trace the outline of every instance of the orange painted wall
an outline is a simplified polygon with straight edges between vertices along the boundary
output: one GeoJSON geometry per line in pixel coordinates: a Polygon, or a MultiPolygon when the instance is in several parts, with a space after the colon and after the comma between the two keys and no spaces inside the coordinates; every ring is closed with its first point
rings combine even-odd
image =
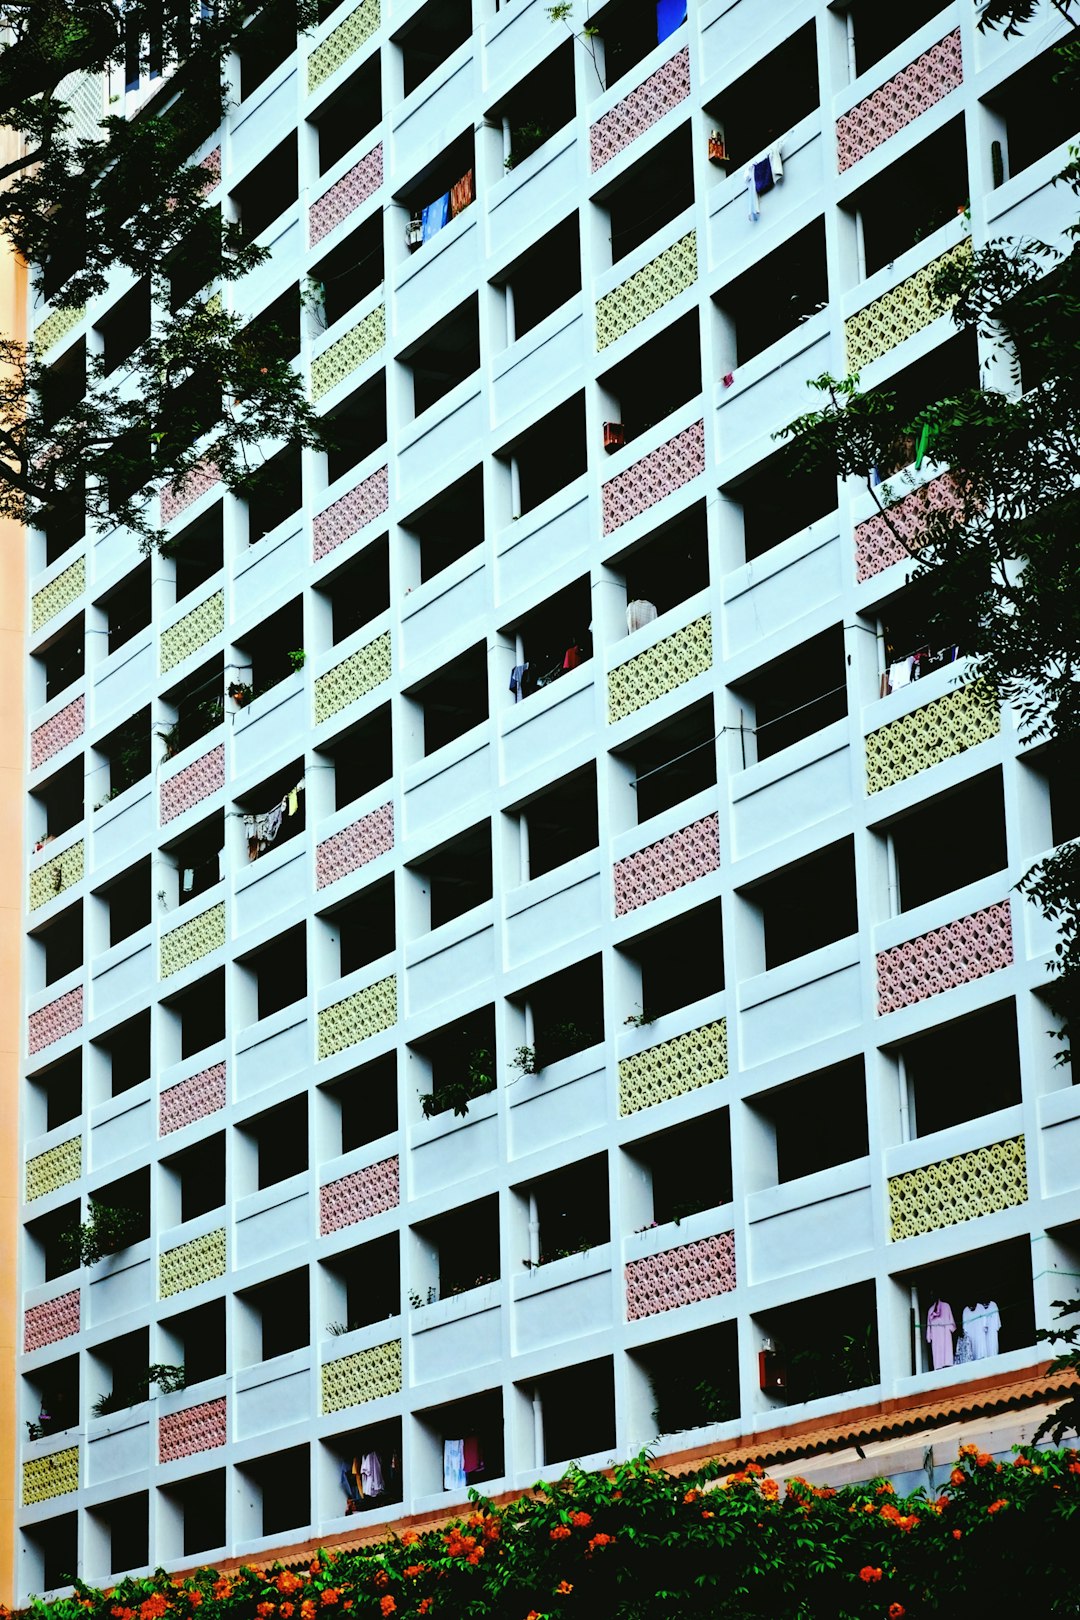
{"type": "MultiPolygon", "coordinates": [[[[14,1543],[17,1437],[15,1358],[19,1317],[17,1289],[19,1180],[19,1092],[22,875],[25,863],[23,819],[25,572],[25,534],[18,522],[0,519],[0,1599],[10,1604],[14,1594],[14,1543]]],[[[5,242],[0,247],[0,332],[5,336],[26,337],[27,273],[5,242]]],[[[9,131],[0,131],[0,163],[15,155],[18,137],[9,131]]]]}

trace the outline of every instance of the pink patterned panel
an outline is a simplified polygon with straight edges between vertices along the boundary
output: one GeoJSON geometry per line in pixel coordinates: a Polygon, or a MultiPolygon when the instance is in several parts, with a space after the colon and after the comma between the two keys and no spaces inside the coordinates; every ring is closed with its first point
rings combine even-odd
{"type": "Polygon", "coordinates": [[[223,787],[225,783],[224,743],[222,743],[160,785],[160,818],[163,825],[223,787]]]}
{"type": "Polygon", "coordinates": [[[28,1020],[28,1052],[33,1054],[38,1052],[82,1027],[83,1019],[83,986],[77,986],[31,1014],[28,1020]]]}
{"type": "Polygon", "coordinates": [[[226,1397],[219,1398],[178,1412],[162,1416],[159,1421],[159,1463],[165,1463],[225,1446],[227,1439],[227,1420],[226,1397]]]}
{"type": "Polygon", "coordinates": [[[319,844],[316,851],[317,888],[322,888],[357,870],[394,847],[394,808],[391,802],[364,816],[350,826],[319,844]]]}
{"type": "Polygon", "coordinates": [[[220,471],[213,462],[205,461],[191,473],[181,486],[167,485],[160,492],[160,522],[166,525],[216,484],[220,481],[220,471]]]}
{"type": "Polygon", "coordinates": [[[603,533],[607,535],[657,503],[705,470],[704,421],[697,421],[602,486],[603,533]]]}
{"type": "Polygon", "coordinates": [[[28,1353],[55,1343],[80,1331],[80,1291],[76,1289],[26,1310],[24,1320],[24,1351],[28,1353]]]}
{"type": "Polygon", "coordinates": [[[364,203],[379,189],[383,181],[383,147],[380,143],[334,184],[309,209],[309,226],[310,244],[313,248],[325,235],[364,203]]]}
{"type": "Polygon", "coordinates": [[[729,1231],[628,1263],[625,1272],[628,1321],[633,1321],[692,1303],[713,1298],[736,1288],[734,1233],[729,1231]]]}
{"type": "Polygon", "coordinates": [[[56,713],[31,733],[31,768],[37,768],[84,734],[85,726],[85,699],[81,695],[56,713]]]}
{"type": "Polygon", "coordinates": [[[878,513],[855,527],[857,579],[861,583],[897,562],[911,557],[904,540],[917,548],[927,515],[939,512],[962,512],[962,499],[953,475],[946,472],[906,496],[889,509],[888,516],[878,513]]]}
{"type": "Polygon", "coordinates": [[[595,172],[627,147],[668,112],[690,95],[689,49],[684,47],[590,127],[591,171],[595,172]]]}
{"type": "Polygon", "coordinates": [[[399,1203],[399,1162],[396,1156],[371,1165],[325,1185],[320,1190],[320,1234],[326,1235],[397,1207],[399,1203]]]}
{"type": "Polygon", "coordinates": [[[838,170],[842,173],[888,138],[909,124],[964,81],[960,30],[956,29],[841,117],[837,122],[838,170]]]}
{"type": "Polygon", "coordinates": [[[159,1098],[159,1134],[163,1136],[222,1109],[226,1103],[226,1067],[223,1061],[166,1089],[159,1098]]]}
{"type": "Polygon", "coordinates": [[[388,467],[383,467],[373,472],[350,491],[315,516],[313,524],[314,544],[313,559],[317,562],[388,509],[388,467]]]}
{"type": "Polygon", "coordinates": [[[907,942],[877,954],[878,1014],[884,1015],[1009,966],[1013,961],[1010,903],[1008,899],[907,942]]]}
{"type": "Polygon", "coordinates": [[[615,863],[614,872],[616,915],[623,915],[650,901],[671,893],[705,875],[718,869],[720,864],[718,816],[714,813],[615,863]]]}

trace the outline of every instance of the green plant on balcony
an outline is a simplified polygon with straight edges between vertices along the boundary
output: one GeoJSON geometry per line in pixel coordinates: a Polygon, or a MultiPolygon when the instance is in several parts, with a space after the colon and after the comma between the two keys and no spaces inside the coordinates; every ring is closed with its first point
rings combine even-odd
{"type": "Polygon", "coordinates": [[[138,1212],[124,1206],[112,1206],[91,1198],[89,1202],[89,1220],[65,1231],[60,1238],[68,1261],[88,1266],[111,1254],[118,1252],[129,1244],[141,1224],[138,1212]]]}
{"type": "Polygon", "coordinates": [[[98,1417],[129,1408],[149,1399],[151,1388],[155,1385],[161,1394],[173,1393],[185,1388],[186,1380],[184,1364],[150,1364],[144,1376],[130,1383],[117,1386],[107,1394],[101,1395],[91,1408],[91,1415],[98,1417]]]}
{"type": "Polygon", "coordinates": [[[549,125],[536,121],[528,121],[511,131],[511,151],[504,161],[504,167],[509,170],[514,168],[541,146],[549,137],[552,132],[549,125]]]}
{"type": "Polygon", "coordinates": [[[495,1061],[494,1054],[486,1048],[476,1048],[468,1055],[464,1076],[460,1079],[441,1082],[436,1090],[420,1094],[421,1107],[425,1118],[431,1118],[451,1110],[461,1117],[467,1116],[469,1103],[493,1090],[496,1084],[494,1072],[495,1061]]]}
{"type": "Polygon", "coordinates": [[[295,672],[303,668],[306,661],[306,653],[305,648],[300,648],[292,649],[287,652],[287,657],[292,671],[295,672]]]}

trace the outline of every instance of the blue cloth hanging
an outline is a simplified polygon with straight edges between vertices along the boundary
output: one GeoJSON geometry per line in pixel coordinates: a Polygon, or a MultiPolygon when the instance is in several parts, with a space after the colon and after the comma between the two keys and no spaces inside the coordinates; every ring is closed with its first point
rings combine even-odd
{"type": "Polygon", "coordinates": [[[450,195],[448,191],[422,210],[422,239],[425,243],[448,223],[450,203],[450,195]]]}
{"type": "Polygon", "coordinates": [[[656,10],[658,42],[662,42],[679,28],[687,18],[687,7],[686,0],[657,0],[656,10]]]}

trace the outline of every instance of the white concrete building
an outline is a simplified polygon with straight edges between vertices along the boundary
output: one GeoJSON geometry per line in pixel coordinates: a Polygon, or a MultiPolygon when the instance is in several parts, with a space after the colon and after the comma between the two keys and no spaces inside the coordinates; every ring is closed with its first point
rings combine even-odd
{"type": "MultiPolygon", "coordinates": [[[[287,331],[318,406],[344,423],[342,451],[281,456],[277,483],[245,503],[223,493],[214,471],[161,503],[170,546],[147,561],[127,532],[87,533],[78,513],[29,538],[28,833],[25,927],[19,1417],[45,1431],[21,1445],[19,1592],[314,1543],[527,1484],[571,1460],[751,1446],[798,1425],[869,1434],[874,1412],[1020,1404],[1038,1394],[1036,1331],[1080,1272],[1080,1100],[1045,1031],[1049,929],[1013,888],[1036,857],[1080,829],[1066,781],[962,686],[964,649],[930,647],[910,565],[858,488],[777,478],[774,432],[810,403],[806,378],[855,370],[917,402],[977,381],[984,356],[928,303],[929,268],[999,234],[1059,233],[1072,199],[1052,184],[1075,128],[1051,81],[1063,22],[1050,4],[1017,42],[978,34],[971,0],[883,7],[875,0],[690,0],[689,9],[622,0],[562,23],[538,0],[341,0],[309,39],[258,39],[234,62],[235,108],[205,149],[217,200],[272,248],[265,265],[221,296],[287,331]],[[95,1200],[132,1216],[122,1248],[79,1270],[61,1240],[95,1200]],[[940,1300],[962,1334],[978,1360],[936,1369],[925,1325],[940,1300]],[[147,1382],[160,1364],[186,1368],[179,1392],[147,1382]]],[[[34,334],[70,377],[93,351],[118,367],[149,329],[148,289],[122,280],[79,318],[33,309],[34,334]]],[[[912,479],[900,522],[949,493],[948,471],[926,461],[912,479]]],[[[174,299],[202,292],[194,254],[175,266],[174,299]]]]}

